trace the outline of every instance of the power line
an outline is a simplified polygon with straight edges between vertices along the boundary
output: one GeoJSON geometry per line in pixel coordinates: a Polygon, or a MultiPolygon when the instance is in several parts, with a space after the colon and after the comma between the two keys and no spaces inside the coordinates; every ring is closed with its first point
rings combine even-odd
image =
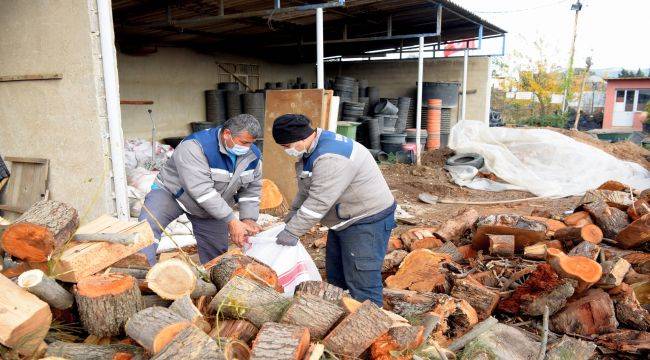
{"type": "Polygon", "coordinates": [[[542,8],[553,6],[570,1],[571,0],[561,0],[559,1],[555,1],[551,3],[548,3],[534,7],[509,10],[491,11],[473,11],[474,13],[485,14],[506,14],[511,13],[524,12],[528,11],[535,10],[542,8]]]}

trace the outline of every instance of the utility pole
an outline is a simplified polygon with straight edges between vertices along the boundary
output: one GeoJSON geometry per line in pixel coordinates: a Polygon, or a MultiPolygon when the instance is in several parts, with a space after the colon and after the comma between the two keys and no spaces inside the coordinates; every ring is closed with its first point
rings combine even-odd
{"type": "Polygon", "coordinates": [[[577,2],[571,6],[571,10],[575,12],[574,26],[573,30],[572,41],[568,66],[564,84],[564,90],[562,106],[562,113],[566,112],[568,101],[567,97],[568,95],[568,91],[572,83],[573,71],[573,64],[575,48],[575,44],[577,35],[577,30],[579,14],[582,8],[582,3],[578,0],[577,2]]]}
{"type": "Polygon", "coordinates": [[[587,57],[586,62],[586,66],[587,64],[585,71],[583,75],[580,92],[579,94],[578,103],[576,111],[576,114],[573,127],[573,130],[578,130],[578,126],[582,101],[582,97],[584,90],[586,80],[589,75],[590,68],[592,64],[591,57],[587,57]]]}

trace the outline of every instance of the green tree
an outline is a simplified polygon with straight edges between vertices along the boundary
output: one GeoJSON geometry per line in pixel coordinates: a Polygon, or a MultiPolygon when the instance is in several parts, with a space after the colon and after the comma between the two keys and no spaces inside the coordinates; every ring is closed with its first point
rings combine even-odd
{"type": "Polygon", "coordinates": [[[639,68],[636,73],[635,76],[636,77],[645,77],[645,75],[643,71],[639,68]]]}
{"type": "Polygon", "coordinates": [[[620,78],[630,77],[630,72],[623,68],[622,68],[619,73],[618,76],[620,78]]]}

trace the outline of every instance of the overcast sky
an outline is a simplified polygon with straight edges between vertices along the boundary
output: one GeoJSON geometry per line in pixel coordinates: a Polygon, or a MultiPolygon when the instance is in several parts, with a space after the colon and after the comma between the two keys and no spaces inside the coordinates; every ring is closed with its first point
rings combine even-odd
{"type": "MultiPolygon", "coordinates": [[[[650,0],[582,0],[583,6],[579,19],[575,66],[582,67],[587,56],[592,56],[594,68],[624,67],[630,69],[640,68],[647,70],[650,66],[650,0]]],[[[570,46],[574,15],[570,8],[574,0],[454,0],[453,1],[507,31],[506,53],[511,54],[514,49],[526,50],[536,39],[541,38],[553,48],[551,52],[557,54],[555,58],[556,62],[566,68],[570,46]]]]}

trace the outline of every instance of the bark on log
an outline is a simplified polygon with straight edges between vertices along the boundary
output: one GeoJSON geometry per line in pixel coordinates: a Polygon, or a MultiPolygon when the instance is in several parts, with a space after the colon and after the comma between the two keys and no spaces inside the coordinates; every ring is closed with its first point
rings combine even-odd
{"type": "Polygon", "coordinates": [[[128,256],[116,262],[112,265],[113,267],[122,268],[150,269],[151,267],[145,255],[141,253],[135,253],[128,256]]]}
{"type": "Polygon", "coordinates": [[[592,260],[596,261],[601,250],[600,246],[587,241],[582,241],[577,245],[570,250],[568,254],[570,256],[582,256],[592,260]]]}
{"type": "Polygon", "coordinates": [[[215,285],[211,283],[204,281],[200,278],[197,278],[196,284],[194,289],[190,295],[191,299],[196,299],[204,296],[209,297],[213,296],[217,293],[217,289],[215,285]]]}
{"type": "Polygon", "coordinates": [[[624,282],[628,284],[634,284],[642,282],[646,282],[650,283],[650,274],[641,274],[637,273],[634,269],[630,269],[624,278],[624,282]]]}
{"type": "Polygon", "coordinates": [[[289,300],[274,289],[247,278],[235,276],[215,295],[210,304],[210,308],[215,312],[219,312],[224,315],[229,317],[246,319],[255,325],[259,327],[268,322],[274,322],[278,321],[289,304],[289,300]]]}
{"type": "Polygon", "coordinates": [[[383,288],[384,308],[397,314],[404,317],[411,318],[421,315],[431,310],[438,302],[438,295],[442,295],[444,294],[424,293],[419,293],[414,291],[383,288]]]}
{"type": "Polygon", "coordinates": [[[496,307],[500,298],[499,294],[487,288],[478,282],[470,278],[464,279],[456,279],[451,292],[451,296],[465,300],[476,310],[480,320],[482,320],[490,316],[496,307]]]}
{"type": "Polygon", "coordinates": [[[435,236],[445,241],[457,242],[462,236],[472,228],[480,216],[477,211],[471,208],[467,208],[461,210],[450,219],[441,224],[441,225],[435,233],[435,236]]]}
{"type": "Polygon", "coordinates": [[[489,246],[488,234],[497,235],[515,235],[515,251],[522,251],[524,247],[543,241],[546,237],[547,228],[546,224],[538,221],[530,220],[518,215],[500,214],[496,215],[483,216],[478,219],[473,237],[472,245],[474,249],[479,250],[481,249],[486,250],[489,246]]]}
{"type": "Polygon", "coordinates": [[[631,188],[629,186],[617,181],[612,180],[608,180],[597,188],[597,190],[601,190],[622,191],[630,191],[631,188]]]}
{"type": "Polygon", "coordinates": [[[526,216],[527,219],[538,221],[543,223],[547,225],[547,230],[546,234],[549,238],[553,236],[557,230],[561,229],[566,227],[566,224],[565,224],[561,221],[553,219],[543,217],[533,216],[526,216]]]}
{"type": "Polygon", "coordinates": [[[116,336],[123,333],[123,326],[129,318],[143,308],[142,297],[136,281],[133,277],[125,274],[103,274],[84,278],[76,285],[75,296],[81,321],[88,333],[100,337],[116,336]]]}
{"type": "Polygon", "coordinates": [[[307,328],[309,331],[311,339],[321,339],[325,337],[329,331],[341,318],[345,313],[342,307],[316,296],[306,294],[294,297],[293,301],[280,320],[281,323],[291,324],[307,328]]]}
{"type": "Polygon", "coordinates": [[[113,273],[118,273],[130,275],[136,279],[145,279],[148,272],[148,269],[126,268],[110,267],[110,272],[113,273]]]}
{"type": "Polygon", "coordinates": [[[388,331],[392,323],[391,319],[379,308],[367,299],[359,309],[342,320],[327,336],[323,341],[323,343],[327,349],[335,354],[344,356],[359,357],[375,340],[388,331]]]}
{"type": "Polygon", "coordinates": [[[635,270],[642,274],[650,274],[650,253],[640,252],[632,252],[621,256],[625,259],[630,263],[635,270]]]}
{"type": "Polygon", "coordinates": [[[34,262],[42,262],[47,261],[52,253],[70,239],[79,225],[78,212],[68,204],[52,200],[43,200],[36,203],[2,233],[2,246],[7,253],[19,259],[34,262]]]}
{"type": "Polygon", "coordinates": [[[625,211],[633,204],[634,200],[630,192],[628,191],[622,191],[599,189],[594,190],[588,190],[585,194],[581,200],[578,205],[588,204],[597,201],[604,201],[608,206],[617,208],[621,210],[625,211]]]}
{"type": "Polygon", "coordinates": [[[546,260],[546,255],[547,249],[550,248],[562,249],[562,244],[558,240],[548,241],[524,247],[524,257],[528,259],[539,260],[546,260]]]}
{"type": "Polygon", "coordinates": [[[401,326],[391,328],[388,332],[377,339],[371,346],[370,350],[371,360],[403,360],[411,358],[413,356],[408,356],[405,352],[409,350],[414,350],[420,346],[424,341],[423,333],[424,331],[424,326],[401,326]],[[404,355],[397,357],[394,354],[404,353],[404,355]]]}
{"type": "Polygon", "coordinates": [[[562,308],[566,303],[568,298],[574,294],[574,285],[568,280],[561,279],[551,268],[549,264],[539,264],[536,269],[521,286],[517,287],[513,294],[508,298],[499,303],[499,310],[516,315],[520,313],[532,316],[539,316],[543,314],[546,305],[549,309],[549,314],[553,314],[562,308]]]}
{"type": "Polygon", "coordinates": [[[641,217],[647,214],[650,214],[650,201],[647,199],[638,199],[628,208],[627,212],[632,220],[636,220],[641,217]]]}
{"type": "Polygon", "coordinates": [[[263,285],[274,288],[278,291],[283,292],[283,287],[279,284],[277,275],[273,269],[266,265],[250,257],[236,253],[224,253],[215,263],[210,269],[210,277],[212,282],[220,289],[231,279],[236,276],[245,277],[258,282],[263,285]]]}
{"type": "Polygon", "coordinates": [[[599,281],[602,274],[602,270],[601,265],[594,261],[585,257],[579,256],[568,256],[561,251],[556,249],[547,249],[547,262],[560,277],[578,280],[578,285],[575,291],[578,294],[583,292],[594,284],[599,281]]]}
{"type": "Polygon", "coordinates": [[[73,240],[79,242],[105,242],[118,244],[127,246],[132,245],[138,240],[140,235],[137,233],[96,233],[92,234],[75,234],[72,239],[73,240]]]}
{"type": "Polygon", "coordinates": [[[33,354],[37,350],[41,344],[50,327],[52,316],[49,306],[34,295],[24,290],[3,275],[0,275],[0,344],[1,344],[13,349],[22,355],[28,356],[33,354]]]}
{"type": "Polygon", "coordinates": [[[564,217],[563,221],[567,226],[572,227],[582,227],[589,224],[593,224],[593,221],[588,211],[579,211],[564,217]]]}
{"type": "Polygon", "coordinates": [[[585,241],[595,244],[599,244],[603,238],[603,233],[599,227],[593,224],[589,224],[582,227],[567,227],[557,230],[554,235],[554,239],[559,240],[568,247],[572,247],[580,242],[585,241]]]}
{"type": "Polygon", "coordinates": [[[165,299],[175,300],[186,295],[190,295],[196,286],[196,276],[188,264],[178,259],[171,259],[166,261],[157,263],[148,272],[146,278],[148,287],[161,297],[165,299]]]}
{"type": "Polygon", "coordinates": [[[389,272],[401,264],[401,263],[408,254],[408,252],[404,250],[395,250],[385,255],[384,260],[382,266],[382,273],[389,272]]]}
{"type": "Polygon", "coordinates": [[[622,352],[634,354],[638,354],[647,353],[650,349],[650,333],[641,331],[622,329],[611,333],[598,336],[595,342],[599,345],[618,352],[622,352]]]}
{"type": "Polygon", "coordinates": [[[613,288],[619,286],[623,281],[623,280],[630,269],[630,264],[626,260],[622,258],[617,259],[609,260],[602,263],[602,274],[601,278],[596,285],[602,288],[607,289],[613,288]]]}
{"type": "Polygon", "coordinates": [[[435,243],[439,243],[441,244],[440,240],[435,237],[434,232],[438,229],[434,227],[429,227],[427,228],[410,228],[400,235],[400,239],[401,239],[406,249],[410,251],[415,250],[414,244],[435,243]]]}
{"type": "Polygon", "coordinates": [[[418,249],[407,255],[404,259],[395,275],[388,276],[385,281],[387,287],[394,289],[409,289],[424,292],[445,292],[450,288],[447,280],[445,274],[441,272],[441,264],[445,262],[450,262],[451,258],[447,254],[435,253],[428,249],[418,249]]]}
{"type": "Polygon", "coordinates": [[[650,213],[639,218],[623,229],[615,238],[620,247],[627,249],[640,246],[650,241],[650,213]]]}
{"type": "Polygon", "coordinates": [[[601,289],[590,289],[584,296],[569,303],[560,311],[551,318],[550,326],[551,330],[557,333],[568,334],[575,333],[580,335],[589,336],[596,334],[603,334],[616,331],[618,324],[615,314],[613,303],[609,295],[601,289]]]}
{"type": "Polygon", "coordinates": [[[48,303],[51,307],[62,310],[70,308],[73,304],[74,298],[72,294],[66,290],[54,280],[46,276],[43,271],[36,269],[23,272],[18,278],[17,284],[22,288],[35,295],[42,300],[48,303]]]}
{"type": "Polygon", "coordinates": [[[150,307],[156,306],[165,307],[169,307],[173,301],[169,300],[163,299],[157,295],[153,294],[155,295],[144,295],[142,296],[143,304],[143,309],[150,307]]]}
{"type": "Polygon", "coordinates": [[[457,246],[452,242],[451,241],[447,241],[440,247],[434,250],[434,252],[439,253],[441,253],[449,255],[452,260],[456,262],[460,262],[464,260],[464,258],[463,254],[459,251],[457,246]]]}
{"type": "Polygon", "coordinates": [[[592,358],[597,347],[594,343],[573,338],[563,334],[561,340],[552,345],[546,355],[546,360],[566,360],[569,355],[572,360],[588,360],[592,358]]]}
{"type": "Polygon", "coordinates": [[[467,301],[444,294],[434,294],[435,304],[427,314],[431,314],[436,316],[438,321],[433,327],[430,336],[442,346],[446,346],[452,341],[461,336],[471,329],[479,320],[477,312],[467,301]]]}
{"type": "Polygon", "coordinates": [[[239,340],[244,343],[249,344],[254,339],[258,332],[258,328],[251,323],[245,320],[236,320],[226,319],[224,320],[215,320],[215,325],[209,335],[214,339],[218,338],[239,340]]]}
{"type": "Polygon", "coordinates": [[[632,288],[627,283],[622,283],[621,285],[609,291],[610,296],[614,302],[616,317],[620,323],[636,330],[647,331],[650,329],[650,312],[641,306],[632,288]]]}
{"type": "Polygon", "coordinates": [[[248,345],[240,341],[232,339],[221,339],[221,343],[217,342],[219,343],[223,350],[222,350],[227,360],[234,359],[241,359],[243,360],[250,359],[251,355],[251,350],[248,345]]]}
{"type": "Polygon", "coordinates": [[[308,294],[315,295],[324,299],[331,302],[338,304],[341,299],[345,294],[344,290],[338,287],[323,281],[306,281],[301,283],[296,286],[295,295],[308,294]]]}
{"type": "Polygon", "coordinates": [[[515,241],[515,237],[512,235],[492,235],[488,234],[489,242],[489,251],[491,255],[499,256],[504,257],[510,257],[514,256],[515,241]]]}
{"type": "Polygon", "coordinates": [[[604,237],[612,239],[616,238],[617,234],[629,225],[627,213],[619,209],[608,206],[604,201],[596,201],[583,206],[590,214],[596,224],[602,230],[604,237]]]}
{"type": "Polygon", "coordinates": [[[198,328],[194,326],[189,326],[183,329],[154,356],[151,360],[175,360],[179,359],[188,360],[226,360],[226,358],[215,340],[211,338],[198,328]]]}
{"type": "Polygon", "coordinates": [[[176,313],[169,309],[160,307],[151,307],[140,311],[133,315],[126,323],[124,327],[126,334],[142,346],[149,352],[155,354],[161,351],[179,332],[188,327],[192,326],[191,323],[176,313]]]}
{"type": "Polygon", "coordinates": [[[169,309],[173,311],[185,319],[189,321],[200,329],[206,333],[210,332],[211,328],[210,324],[206,321],[203,315],[197,308],[194,304],[189,296],[185,296],[176,300],[170,305],[169,309]]]}
{"type": "Polygon", "coordinates": [[[56,341],[49,344],[45,356],[63,358],[69,360],[89,360],[87,359],[100,360],[130,359],[135,360],[145,359],[144,352],[142,348],[136,346],[124,344],[116,344],[100,345],[80,343],[73,343],[60,341],[56,341]],[[117,357],[122,354],[123,357],[117,357]],[[128,355],[129,357],[123,356],[128,355]]]}
{"type": "Polygon", "coordinates": [[[489,330],[482,334],[465,346],[461,358],[466,359],[483,359],[506,360],[524,360],[535,359],[539,353],[540,344],[533,341],[520,330],[515,327],[497,323],[489,330]]]}
{"type": "Polygon", "coordinates": [[[263,360],[270,359],[278,359],[297,360],[302,359],[309,347],[310,343],[310,336],[307,328],[293,325],[269,322],[260,328],[256,338],[253,343],[251,351],[251,360],[259,359],[263,360]]]}

